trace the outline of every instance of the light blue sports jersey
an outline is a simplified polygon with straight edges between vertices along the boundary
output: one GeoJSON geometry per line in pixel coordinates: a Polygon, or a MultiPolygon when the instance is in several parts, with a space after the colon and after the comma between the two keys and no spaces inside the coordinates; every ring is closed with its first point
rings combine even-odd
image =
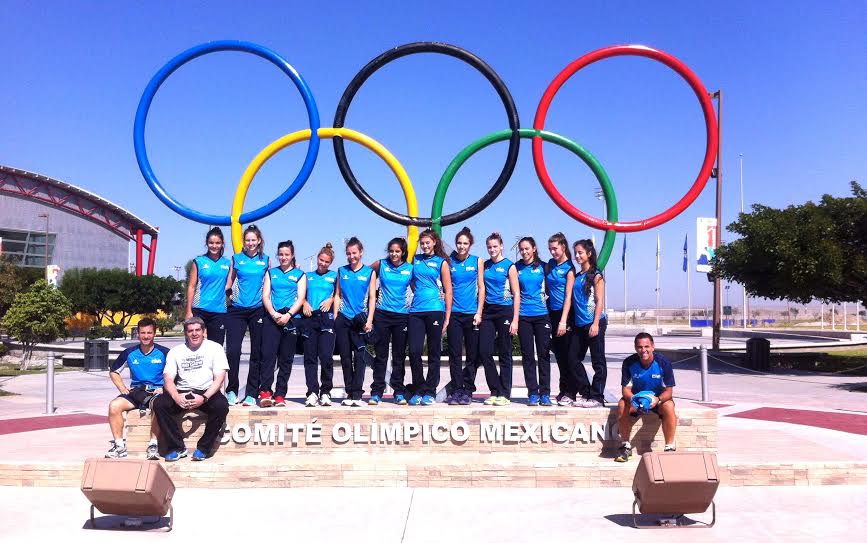
{"type": "Polygon", "coordinates": [[[339,313],[352,320],[356,315],[367,311],[367,295],[369,286],[373,271],[370,266],[364,265],[356,271],[352,270],[348,264],[339,268],[338,272],[341,297],[341,307],[339,313]]]}
{"type": "Polygon", "coordinates": [[[550,259],[547,266],[548,272],[545,277],[548,297],[547,304],[550,311],[562,310],[565,302],[566,284],[568,273],[571,269],[574,273],[574,267],[571,261],[567,260],[558,265],[554,259],[550,259]]]}
{"type": "Polygon", "coordinates": [[[332,270],[327,270],[324,274],[320,274],[316,271],[307,272],[307,285],[306,298],[313,311],[318,310],[321,304],[327,299],[333,296],[337,279],[337,273],[332,270]]]}
{"type": "MultiPolygon", "coordinates": [[[[271,302],[272,306],[275,310],[288,309],[296,302],[298,295],[298,284],[305,273],[296,267],[284,272],[280,267],[274,267],[269,271],[271,288],[271,302]]],[[[300,319],[300,311],[293,316],[300,319]]]]}
{"type": "MultiPolygon", "coordinates": [[[[595,315],[596,304],[595,299],[595,288],[592,283],[589,290],[589,294],[585,294],[584,286],[586,281],[591,281],[595,279],[595,276],[591,278],[585,271],[577,274],[574,282],[572,296],[572,307],[574,308],[575,324],[579,326],[585,326],[593,323],[595,315]]],[[[600,320],[605,318],[604,307],[603,312],[600,316],[600,320]]],[[[601,275],[597,270],[596,275],[601,275]]]]}
{"type": "Polygon", "coordinates": [[[643,368],[637,354],[632,355],[623,361],[621,382],[622,386],[628,386],[631,381],[633,394],[644,391],[651,391],[658,397],[666,387],[675,387],[675,381],[671,364],[665,356],[654,352],[654,358],[648,368],[643,368]]]}
{"type": "Polygon", "coordinates": [[[535,316],[547,315],[547,310],[544,291],[545,287],[545,279],[544,266],[541,262],[534,264],[527,264],[522,261],[516,264],[521,301],[519,315],[528,317],[535,316]]]}
{"type": "Polygon", "coordinates": [[[232,260],[236,275],[236,282],[233,288],[232,301],[233,305],[243,308],[253,308],[262,306],[262,291],[264,276],[270,265],[269,257],[262,255],[255,255],[251,257],[242,252],[233,255],[232,260]]]}
{"type": "Polygon", "coordinates": [[[456,252],[453,252],[450,257],[450,267],[453,295],[453,300],[452,313],[458,313],[475,314],[478,308],[478,276],[479,258],[470,254],[462,261],[459,260],[456,252]]]}
{"type": "Polygon", "coordinates": [[[496,305],[512,305],[512,294],[510,291],[508,274],[510,267],[514,264],[508,258],[504,258],[496,263],[489,259],[484,264],[485,299],[485,303],[496,305]]]}
{"type": "Polygon", "coordinates": [[[437,255],[426,256],[422,254],[415,256],[413,264],[413,281],[415,288],[410,313],[437,311],[445,311],[445,303],[442,296],[441,283],[441,275],[442,265],[445,259],[437,255]]]}
{"type": "Polygon", "coordinates": [[[111,367],[111,372],[120,373],[124,365],[128,366],[131,380],[131,388],[142,386],[162,387],[164,383],[163,373],[169,349],[159,344],[154,344],[152,350],[146,355],[142,353],[140,345],[127,348],[116,358],[111,367]]]}
{"type": "Polygon", "coordinates": [[[193,300],[192,307],[215,313],[225,313],[227,309],[226,304],[226,283],[232,262],[227,257],[220,257],[216,261],[205,255],[195,257],[194,261],[197,271],[198,279],[193,300]]]}
{"type": "Polygon", "coordinates": [[[407,294],[412,276],[413,265],[406,261],[394,268],[388,259],[381,259],[379,269],[379,292],[377,300],[377,309],[403,314],[408,313],[407,294]]]}

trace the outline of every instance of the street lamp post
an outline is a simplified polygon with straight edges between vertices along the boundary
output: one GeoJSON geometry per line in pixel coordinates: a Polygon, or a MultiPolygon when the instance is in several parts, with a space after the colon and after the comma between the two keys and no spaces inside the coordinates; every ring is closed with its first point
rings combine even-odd
{"type": "MultiPolygon", "coordinates": [[[[740,170],[740,211],[742,215],[744,212],[744,199],[743,176],[743,153],[739,154],[740,170]]],[[[748,297],[745,285],[743,285],[743,329],[747,330],[748,301],[748,297]]]]}
{"type": "Polygon", "coordinates": [[[176,266],[172,266],[173,271],[175,271],[176,275],[176,280],[180,281],[179,280],[179,272],[183,269],[182,266],[174,265],[176,266]]]}
{"type": "Polygon", "coordinates": [[[44,233],[45,237],[44,242],[44,255],[45,277],[46,282],[48,282],[49,250],[48,242],[49,238],[49,214],[46,212],[38,215],[39,218],[45,218],[45,229],[44,233]]]}

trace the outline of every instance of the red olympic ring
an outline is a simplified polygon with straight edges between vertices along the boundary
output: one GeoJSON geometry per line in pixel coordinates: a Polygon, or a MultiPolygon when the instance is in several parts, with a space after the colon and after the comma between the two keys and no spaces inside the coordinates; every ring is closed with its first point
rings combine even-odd
{"type": "Polygon", "coordinates": [[[548,173],[544,162],[543,151],[543,139],[537,136],[532,139],[533,160],[537,175],[544,189],[552,200],[568,215],[586,225],[602,230],[613,230],[619,232],[636,232],[656,227],[672,219],[689,207],[702,191],[712,173],[714,163],[718,150],[717,121],[710,95],[696,75],[683,63],[675,57],[667,53],[641,45],[619,45],[599,49],[581,57],[571,63],[555,77],[546,90],[538,106],[533,125],[534,130],[543,130],[547,113],[553,98],[565,82],[579,70],[597,61],[616,56],[641,56],[655,60],[671,68],[687,81],[699,100],[704,116],[706,128],[706,151],[699,174],[689,191],[672,207],[657,215],[644,220],[629,222],[611,222],[590,215],[578,209],[565,199],[555,186],[548,173]]]}

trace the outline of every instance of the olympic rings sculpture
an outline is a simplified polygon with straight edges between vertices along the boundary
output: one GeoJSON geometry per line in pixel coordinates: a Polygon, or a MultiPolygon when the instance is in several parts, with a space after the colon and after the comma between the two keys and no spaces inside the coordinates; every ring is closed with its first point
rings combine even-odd
{"type": "Polygon", "coordinates": [[[521,139],[531,139],[534,167],[541,184],[554,203],[569,216],[585,225],[607,231],[597,262],[603,270],[613,249],[616,232],[636,232],[656,227],[676,217],[693,203],[708,182],[718,150],[717,122],[710,96],[698,77],[682,62],[668,53],[641,45],[620,45],[602,48],[582,56],[563,69],[548,86],[537,108],[532,129],[520,128],[518,113],[509,90],[494,70],[477,56],[454,45],[432,42],[409,43],[386,51],[363,67],[348,85],[338,104],[332,128],[321,128],[317,105],[304,79],[282,56],[260,45],[241,41],[217,41],[193,47],[171,59],[148,83],[137,109],[134,127],[134,148],[139,168],[147,184],[163,203],[178,214],[199,223],[231,226],[233,246],[236,253],[242,249],[241,224],[264,218],[280,209],[295,197],[310,177],[318,155],[321,139],[332,139],[337,165],[346,184],[359,200],[373,212],[389,221],[406,226],[410,260],[415,253],[418,240],[418,226],[431,227],[441,234],[441,228],[467,220],[488,207],[504,190],[516,166],[521,139]],[[153,172],[148,159],[144,135],[148,112],[157,90],[170,75],[184,64],[200,56],[218,51],[235,51],[253,54],[271,62],[288,76],[302,97],[307,111],[309,128],[291,133],[276,140],[260,151],[247,167],[236,189],[230,215],[210,215],[186,207],[169,194],[153,172]],[[553,98],[565,82],[581,69],[593,63],[616,56],[640,56],[657,61],[671,68],[690,85],[702,108],[706,130],[705,154],[697,177],[686,194],[670,208],[655,216],[638,221],[620,223],[614,189],[604,168],[590,152],[572,140],[544,130],[547,113],[553,98]],[[437,186],[430,217],[419,217],[415,191],[403,166],[382,144],[359,132],[343,127],[351,101],[367,79],[385,65],[402,57],[419,53],[436,53],[450,56],[469,64],[483,75],[495,89],[506,110],[509,128],[484,136],[465,147],[450,163],[437,186]],[[606,199],[606,219],[593,217],[574,206],[563,197],[548,174],[543,155],[543,144],[547,140],[576,154],[594,173],[606,199]],[[475,153],[491,144],[507,140],[509,144],[505,165],[489,191],[476,202],[457,212],[443,216],[444,200],[450,184],[460,167],[475,153]],[[387,208],[371,197],[360,184],[350,166],[344,149],[343,138],[364,145],[385,161],[397,178],[405,197],[408,213],[402,214],[387,208]],[[286,147],[305,140],[309,141],[304,163],[290,186],[271,202],[255,210],[243,213],[243,206],[249,187],[262,165],[275,154],[286,147]]]}

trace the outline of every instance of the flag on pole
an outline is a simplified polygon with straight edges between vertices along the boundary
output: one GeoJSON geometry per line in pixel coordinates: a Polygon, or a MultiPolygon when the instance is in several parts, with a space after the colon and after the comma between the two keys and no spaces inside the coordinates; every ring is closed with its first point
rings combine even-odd
{"type": "Polygon", "coordinates": [[[595,248],[596,245],[595,232],[591,232],[591,241],[595,248]]]}
{"type": "Polygon", "coordinates": [[[626,237],[624,234],[623,238],[622,255],[622,268],[625,272],[626,266],[626,237]]]}
{"type": "Polygon", "coordinates": [[[682,266],[683,272],[687,272],[688,266],[688,247],[687,242],[688,234],[685,234],[683,249],[683,262],[682,266]]]}
{"type": "Polygon", "coordinates": [[[656,270],[658,271],[660,268],[661,253],[660,244],[660,237],[658,233],[657,237],[656,256],[656,270]]]}

